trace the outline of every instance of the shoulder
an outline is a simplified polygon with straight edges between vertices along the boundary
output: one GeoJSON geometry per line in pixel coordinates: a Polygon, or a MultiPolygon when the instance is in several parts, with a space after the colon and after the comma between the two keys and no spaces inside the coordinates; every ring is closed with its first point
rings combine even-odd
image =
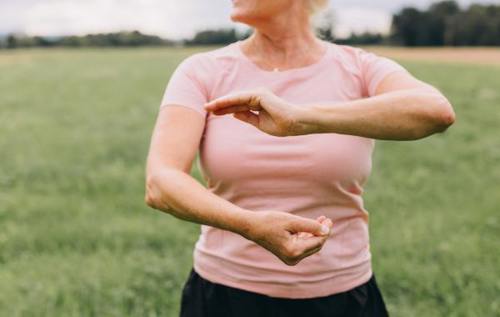
{"type": "Polygon", "coordinates": [[[362,69],[364,65],[372,59],[382,58],[381,57],[360,47],[351,46],[351,45],[338,44],[332,43],[332,49],[334,50],[336,59],[342,64],[348,67],[358,70],[358,71],[362,69]]]}
{"type": "Polygon", "coordinates": [[[362,48],[346,45],[332,44],[336,53],[335,55],[339,63],[345,67],[349,68],[354,72],[363,76],[368,76],[374,73],[379,73],[387,71],[399,70],[403,71],[407,70],[404,67],[394,60],[385,56],[379,55],[371,51],[366,50],[362,48]]]}
{"type": "Polygon", "coordinates": [[[199,85],[210,99],[212,99],[217,86],[221,81],[222,83],[229,73],[232,71],[238,56],[233,42],[231,44],[213,49],[209,50],[196,52],[184,58],[178,66],[176,72],[183,74],[187,78],[199,85]]]}
{"type": "Polygon", "coordinates": [[[335,44],[338,58],[345,67],[351,67],[352,72],[361,80],[362,89],[364,96],[373,96],[379,83],[389,74],[395,72],[409,72],[401,64],[387,57],[379,55],[361,48],[347,45],[336,45],[335,44]]]}
{"type": "Polygon", "coordinates": [[[208,76],[213,76],[227,69],[230,65],[230,64],[236,60],[238,56],[235,51],[234,43],[233,43],[213,49],[194,53],[183,59],[178,67],[183,69],[183,70],[193,74],[205,74],[208,76]]]}

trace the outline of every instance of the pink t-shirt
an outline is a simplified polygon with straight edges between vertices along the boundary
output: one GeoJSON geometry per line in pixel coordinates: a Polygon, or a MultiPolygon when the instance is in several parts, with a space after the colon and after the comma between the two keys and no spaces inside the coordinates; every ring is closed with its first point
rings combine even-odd
{"type": "Polygon", "coordinates": [[[326,53],[316,63],[303,67],[280,71],[266,71],[254,63],[242,52],[239,41],[214,50],[196,53],[183,60],[170,78],[160,107],[178,105],[190,108],[205,118],[205,127],[200,145],[200,169],[211,192],[243,208],[257,212],[261,210],[276,210],[314,219],[322,214],[333,219],[333,232],[320,251],[304,259],[295,266],[288,266],[267,250],[235,233],[205,225],[201,225],[201,232],[193,253],[193,265],[196,272],[209,281],[274,297],[305,298],[325,296],[349,290],[369,280],[372,274],[367,211],[364,207],[362,198],[363,188],[371,171],[374,140],[357,136],[329,133],[282,137],[269,135],[229,115],[217,116],[204,110],[203,106],[208,101],[235,91],[265,86],[284,99],[299,105],[341,102],[372,96],[381,80],[390,73],[407,70],[393,60],[350,46],[324,42],[327,47],[326,53]]]}

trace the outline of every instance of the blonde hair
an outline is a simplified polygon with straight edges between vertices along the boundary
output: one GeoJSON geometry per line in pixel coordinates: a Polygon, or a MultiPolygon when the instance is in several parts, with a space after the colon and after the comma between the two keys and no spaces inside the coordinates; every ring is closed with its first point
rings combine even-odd
{"type": "Polygon", "coordinates": [[[329,3],[329,0],[307,0],[309,5],[308,6],[309,12],[311,15],[316,13],[327,7],[329,3]]]}

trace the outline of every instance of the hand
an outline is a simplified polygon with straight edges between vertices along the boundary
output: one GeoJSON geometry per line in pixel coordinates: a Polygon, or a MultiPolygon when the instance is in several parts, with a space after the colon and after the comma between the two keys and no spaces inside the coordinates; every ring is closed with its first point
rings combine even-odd
{"type": "Polygon", "coordinates": [[[262,87],[254,90],[237,92],[213,100],[205,104],[205,110],[211,111],[216,115],[222,115],[232,113],[234,117],[247,123],[251,124],[262,131],[275,136],[289,136],[302,134],[297,119],[301,110],[301,108],[290,103],[277,96],[268,88],[262,87]],[[252,111],[258,111],[258,114],[253,113],[252,111]]]}
{"type": "Polygon", "coordinates": [[[258,211],[253,217],[253,223],[247,238],[255,242],[275,255],[286,264],[292,266],[297,264],[304,258],[319,251],[322,247],[331,233],[332,223],[331,219],[321,216],[315,220],[294,215],[289,213],[276,211],[258,211]]]}

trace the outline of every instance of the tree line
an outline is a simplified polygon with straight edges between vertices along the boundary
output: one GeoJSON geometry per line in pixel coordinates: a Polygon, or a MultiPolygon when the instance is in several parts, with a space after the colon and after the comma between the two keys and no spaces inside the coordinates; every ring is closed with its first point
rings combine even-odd
{"type": "MultiPolygon", "coordinates": [[[[447,0],[434,3],[423,11],[413,7],[405,7],[393,14],[390,34],[371,33],[373,32],[353,33],[347,38],[335,38],[334,33],[334,21],[332,15],[327,15],[327,22],[316,28],[318,36],[329,41],[334,41],[339,44],[362,45],[376,44],[382,45],[423,46],[487,46],[500,45],[500,5],[472,4],[465,8],[461,8],[455,0],[447,0]]],[[[0,40],[0,48],[37,47],[124,47],[147,46],[200,45],[216,45],[225,44],[244,39],[252,33],[251,29],[241,34],[231,27],[198,31],[192,38],[177,40],[164,39],[157,36],[144,34],[138,31],[95,34],[91,34],[83,36],[69,36],[53,37],[9,35],[0,40]]]]}
{"type": "Polygon", "coordinates": [[[487,5],[473,4],[462,10],[456,1],[442,1],[433,4],[426,10],[422,11],[411,7],[406,7],[394,15],[392,21],[392,27],[390,37],[392,43],[408,46],[460,46],[464,45],[473,46],[481,46],[500,45],[500,5],[487,5]]]}
{"type": "Polygon", "coordinates": [[[56,36],[52,37],[34,36],[23,36],[11,34],[6,37],[0,47],[9,48],[38,47],[104,47],[108,46],[113,47],[120,47],[149,46],[172,45],[173,41],[161,38],[157,36],[143,34],[138,31],[121,31],[123,32],[96,34],[89,34],[82,36],[56,36]]]}

